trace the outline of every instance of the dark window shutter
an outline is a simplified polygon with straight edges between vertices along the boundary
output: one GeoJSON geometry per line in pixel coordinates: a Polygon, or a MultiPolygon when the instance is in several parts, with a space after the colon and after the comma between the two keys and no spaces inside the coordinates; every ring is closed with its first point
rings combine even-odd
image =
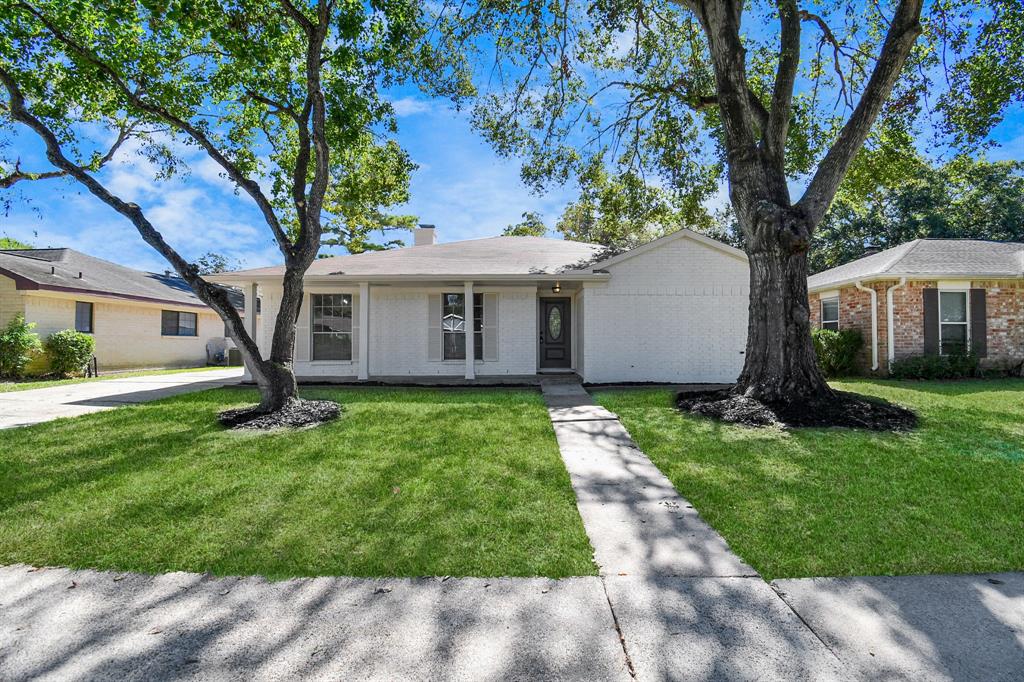
{"type": "Polygon", "coordinates": [[[938,289],[934,288],[926,288],[922,290],[923,292],[923,321],[924,355],[939,355],[939,330],[938,307],[938,289]]]}
{"type": "Polygon", "coordinates": [[[970,319],[971,351],[980,358],[987,357],[987,324],[986,289],[972,288],[970,292],[970,319]]]}

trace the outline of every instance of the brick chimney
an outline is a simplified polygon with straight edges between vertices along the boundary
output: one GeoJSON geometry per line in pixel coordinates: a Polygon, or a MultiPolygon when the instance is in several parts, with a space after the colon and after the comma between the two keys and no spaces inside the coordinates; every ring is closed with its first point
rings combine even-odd
{"type": "Polygon", "coordinates": [[[418,227],[413,229],[414,241],[414,246],[431,245],[436,242],[435,225],[421,224],[418,227]]]}

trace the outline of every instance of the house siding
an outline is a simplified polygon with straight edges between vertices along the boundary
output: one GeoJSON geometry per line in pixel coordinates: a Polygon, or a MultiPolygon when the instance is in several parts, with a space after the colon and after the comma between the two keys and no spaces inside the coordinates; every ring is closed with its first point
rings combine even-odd
{"type": "MultiPolygon", "coordinates": [[[[370,377],[431,376],[465,377],[465,360],[434,361],[428,360],[429,296],[463,289],[461,285],[445,287],[414,287],[370,286],[368,367],[370,377]]],[[[536,372],[536,286],[498,287],[480,285],[474,289],[475,293],[496,293],[498,297],[498,360],[475,361],[476,376],[530,375],[536,372]]],[[[359,347],[351,361],[333,362],[295,361],[295,373],[300,378],[329,377],[335,379],[354,380],[358,373],[358,354],[366,351],[359,347]]],[[[280,290],[261,287],[260,295],[267,320],[275,318],[280,306],[280,290]]],[[[358,293],[358,285],[341,284],[334,286],[306,286],[309,293],[358,293]]],[[[268,323],[259,330],[258,341],[262,353],[267,354],[271,346],[273,329],[268,323]]],[[[299,326],[296,344],[309,345],[310,328],[308,324],[299,326]]],[[[308,295],[299,318],[309,314],[308,295]]]]}
{"type": "Polygon", "coordinates": [[[742,368],[746,343],[749,271],[745,261],[690,238],[681,237],[659,247],[608,266],[611,279],[607,284],[585,284],[586,309],[583,328],[584,346],[583,356],[584,380],[594,383],[629,382],[734,382],[742,368]]]}
{"type": "Polygon", "coordinates": [[[24,297],[23,293],[17,290],[15,280],[5,276],[0,276],[0,327],[4,327],[18,314],[24,314],[25,310],[24,297]]]}
{"type": "Polygon", "coordinates": [[[178,367],[201,366],[206,364],[206,343],[213,338],[223,338],[223,323],[218,315],[212,311],[168,304],[164,306],[102,301],[94,298],[63,298],[27,294],[25,298],[26,319],[37,324],[35,331],[43,339],[54,332],[66,329],[75,329],[75,300],[90,300],[93,304],[93,336],[96,346],[95,352],[100,370],[159,367],[178,367]],[[166,337],[161,335],[161,313],[163,309],[197,313],[197,337],[166,337]]]}
{"type": "MultiPolygon", "coordinates": [[[[982,360],[983,367],[997,367],[1024,362],[1024,284],[1018,280],[976,280],[963,282],[963,288],[982,288],[986,290],[987,332],[987,357],[982,360]]],[[[894,355],[897,360],[924,354],[923,301],[923,289],[938,287],[937,280],[914,280],[895,290],[893,296],[894,340],[894,355]]],[[[871,336],[870,321],[870,302],[868,294],[850,286],[840,288],[840,329],[860,329],[866,344],[858,359],[860,367],[866,370],[869,366],[871,336]]],[[[888,342],[886,303],[886,289],[899,283],[895,279],[866,284],[878,292],[879,356],[881,371],[885,371],[888,342]]],[[[810,297],[812,327],[820,328],[820,295],[814,292],[810,297]]]]}

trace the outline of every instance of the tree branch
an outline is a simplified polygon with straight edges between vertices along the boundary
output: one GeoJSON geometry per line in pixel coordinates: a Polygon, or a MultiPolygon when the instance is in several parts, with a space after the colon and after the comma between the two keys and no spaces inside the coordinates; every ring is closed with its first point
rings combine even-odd
{"type": "MultiPolygon", "coordinates": [[[[15,163],[14,171],[8,175],[0,178],[0,189],[8,189],[18,182],[26,180],[40,180],[66,177],[68,173],[60,170],[35,173],[20,170],[20,158],[15,163]]],[[[119,127],[118,135],[114,142],[104,155],[93,160],[87,167],[94,172],[100,169],[109,162],[134,130],[134,125],[125,124],[119,127]]]]}
{"type": "Polygon", "coordinates": [[[901,0],[893,18],[877,63],[859,102],[834,143],[820,164],[798,205],[813,226],[820,222],[831,203],[850,164],[862,145],[891,92],[922,28],[920,22],[923,0],[901,0]]]}
{"type": "Polygon", "coordinates": [[[249,178],[215,146],[210,138],[194,125],[173,114],[165,108],[145,100],[139,92],[129,87],[115,69],[84,47],[80,45],[28,3],[21,0],[16,5],[31,14],[58,40],[107,76],[111,82],[135,108],[164,120],[173,127],[189,135],[202,147],[213,160],[225,170],[229,178],[245,191],[256,203],[273,233],[279,248],[287,259],[291,257],[293,245],[284,231],[270,201],[264,194],[256,181],[249,178]]]}
{"type": "Polygon", "coordinates": [[[772,95],[770,109],[766,124],[762,130],[762,137],[766,151],[774,161],[779,162],[784,160],[785,147],[792,110],[792,103],[796,78],[800,60],[800,18],[795,0],[778,0],[778,7],[781,26],[779,60],[772,95]]]}
{"type": "Polygon", "coordinates": [[[247,332],[242,321],[223,288],[215,286],[204,280],[188,262],[170,246],[146,217],[138,205],[126,202],[114,195],[83,168],[73,163],[65,156],[55,133],[29,111],[24,96],[12,75],[0,65],[0,81],[7,90],[11,117],[33,130],[45,143],[47,159],[63,174],[72,177],[83,185],[95,196],[131,221],[145,241],[161,254],[187,283],[201,300],[215,310],[225,321],[243,353],[254,361],[246,364],[257,373],[262,359],[257,345],[247,332]]]}

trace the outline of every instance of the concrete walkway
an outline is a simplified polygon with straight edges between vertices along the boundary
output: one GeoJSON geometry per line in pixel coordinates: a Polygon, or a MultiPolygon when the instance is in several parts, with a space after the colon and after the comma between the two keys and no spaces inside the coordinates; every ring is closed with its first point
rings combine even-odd
{"type": "Polygon", "coordinates": [[[241,380],[243,369],[238,366],[225,369],[106,379],[35,389],[0,393],[0,429],[22,426],[48,421],[62,417],[72,417],[130,404],[145,402],[175,395],[237,383],[241,380]]]}
{"type": "Polygon", "coordinates": [[[541,384],[558,442],[577,497],[577,503],[633,671],[638,679],[842,679],[838,659],[752,569],[731,551],[723,538],[713,530],[639,449],[615,415],[596,405],[580,384],[559,378],[541,384]]]}

